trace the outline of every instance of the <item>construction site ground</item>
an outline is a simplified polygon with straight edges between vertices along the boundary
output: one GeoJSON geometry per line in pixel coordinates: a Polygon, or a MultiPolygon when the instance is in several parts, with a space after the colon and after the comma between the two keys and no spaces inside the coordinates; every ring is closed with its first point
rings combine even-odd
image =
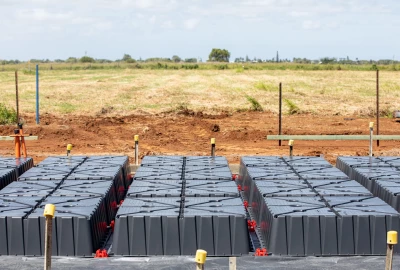
{"type": "MultiPolygon", "coordinates": [[[[25,123],[24,129],[25,133],[39,136],[39,141],[27,141],[28,154],[33,157],[36,163],[51,155],[65,155],[68,142],[74,144],[73,155],[103,154],[128,155],[133,163],[134,143],[133,138],[135,134],[140,134],[140,157],[147,155],[210,155],[210,138],[216,138],[217,146],[217,155],[225,156],[231,164],[239,164],[240,156],[247,155],[288,155],[288,147],[285,141],[280,148],[277,141],[266,141],[266,135],[278,135],[278,118],[276,114],[264,112],[248,112],[229,114],[210,115],[186,111],[181,113],[155,114],[138,114],[126,116],[111,116],[57,115],[43,114],[40,119],[40,125],[36,125],[34,115],[23,115],[25,123]]],[[[361,118],[353,116],[321,116],[310,114],[306,115],[287,115],[283,116],[282,134],[299,135],[369,135],[369,121],[376,121],[372,118],[361,118]]],[[[337,155],[368,155],[368,141],[295,141],[294,155],[304,155],[309,156],[322,155],[334,165],[337,155]]],[[[398,141],[381,141],[379,148],[374,144],[374,154],[379,155],[388,155],[395,156],[400,154],[400,146],[398,141]]],[[[394,119],[380,118],[380,134],[384,135],[399,134],[400,123],[396,123],[394,119]]],[[[14,155],[13,141],[0,141],[0,155],[7,156],[14,155]]],[[[0,130],[0,135],[5,136],[13,133],[14,126],[6,126],[0,130]]]]}

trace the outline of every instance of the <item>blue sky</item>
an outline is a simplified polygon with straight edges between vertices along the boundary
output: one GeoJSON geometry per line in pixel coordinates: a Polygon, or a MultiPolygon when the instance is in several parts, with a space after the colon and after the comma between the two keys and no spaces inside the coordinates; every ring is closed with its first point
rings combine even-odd
{"type": "Polygon", "coordinates": [[[183,58],[200,57],[205,60],[212,48],[227,48],[231,53],[231,60],[240,56],[258,57],[264,59],[274,58],[278,49],[281,58],[305,57],[315,59],[327,56],[366,59],[400,59],[400,1],[395,0],[206,0],[0,0],[0,59],[65,59],[71,56],[76,57],[87,55],[97,58],[120,59],[125,52],[134,58],[163,57],[171,57],[176,54],[183,58]]]}

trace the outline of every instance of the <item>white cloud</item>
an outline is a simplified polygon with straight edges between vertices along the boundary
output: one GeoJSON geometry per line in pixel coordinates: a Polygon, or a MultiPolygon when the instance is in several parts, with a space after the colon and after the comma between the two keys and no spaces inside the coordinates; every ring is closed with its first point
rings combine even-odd
{"type": "Polygon", "coordinates": [[[167,29],[171,29],[175,27],[174,23],[172,21],[168,20],[168,21],[163,22],[161,26],[163,28],[167,29]]]}
{"type": "Polygon", "coordinates": [[[150,24],[155,24],[155,23],[157,19],[158,18],[154,15],[150,17],[148,21],[149,21],[150,24]]]}
{"type": "Polygon", "coordinates": [[[201,20],[197,19],[194,18],[192,19],[185,20],[183,24],[185,29],[191,30],[195,28],[199,25],[200,21],[201,20]]]}
{"type": "Polygon", "coordinates": [[[21,10],[17,12],[17,17],[21,19],[28,19],[40,21],[64,21],[72,18],[72,13],[51,13],[44,9],[40,9],[36,8],[35,9],[29,10],[21,10]]]}
{"type": "Polygon", "coordinates": [[[309,30],[319,29],[321,26],[320,22],[319,21],[305,20],[307,21],[303,21],[302,26],[304,29],[309,30]]]}

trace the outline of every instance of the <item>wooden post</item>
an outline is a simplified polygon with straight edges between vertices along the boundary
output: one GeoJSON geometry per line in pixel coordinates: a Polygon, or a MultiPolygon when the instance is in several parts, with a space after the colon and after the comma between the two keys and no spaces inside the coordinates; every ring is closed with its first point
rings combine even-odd
{"type": "Polygon", "coordinates": [[[236,257],[229,257],[229,270],[236,270],[236,257]]]}
{"type": "MultiPolygon", "coordinates": [[[[280,83],[279,86],[279,122],[278,135],[283,135],[281,134],[282,132],[282,83],[280,83]]],[[[279,141],[279,145],[280,147],[282,142],[280,139],[279,141]]]]}
{"type": "Polygon", "coordinates": [[[211,141],[211,156],[214,157],[215,157],[216,151],[216,142],[215,138],[212,138],[211,141]]]}
{"type": "Polygon", "coordinates": [[[398,238],[397,231],[389,231],[387,234],[387,250],[386,259],[385,270],[392,270],[393,258],[393,253],[394,245],[397,244],[398,240],[398,238]]]}
{"type": "Polygon", "coordinates": [[[52,245],[52,223],[55,212],[55,206],[51,204],[46,204],[44,211],[44,215],[46,219],[45,232],[45,255],[44,270],[50,270],[51,268],[52,245]]]}
{"type": "MultiPolygon", "coordinates": [[[[379,135],[379,120],[380,116],[379,107],[379,70],[377,70],[376,75],[376,112],[376,121],[377,123],[376,134],[379,135]]],[[[377,145],[379,148],[379,140],[377,140],[377,145]]]]}
{"type": "Polygon", "coordinates": [[[199,249],[199,250],[196,251],[196,255],[195,259],[196,263],[196,270],[202,270],[204,269],[204,265],[206,260],[207,252],[204,250],[199,249]]]}
{"type": "Polygon", "coordinates": [[[135,165],[139,165],[139,135],[135,135],[134,137],[135,145],[135,165]]]}

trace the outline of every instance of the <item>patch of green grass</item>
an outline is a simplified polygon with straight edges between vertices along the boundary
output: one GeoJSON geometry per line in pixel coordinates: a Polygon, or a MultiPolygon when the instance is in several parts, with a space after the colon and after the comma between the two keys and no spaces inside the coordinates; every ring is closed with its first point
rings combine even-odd
{"type": "Polygon", "coordinates": [[[251,106],[251,110],[254,111],[263,111],[263,109],[261,105],[255,98],[248,95],[247,94],[246,99],[250,102],[251,106]]]}
{"type": "Polygon", "coordinates": [[[297,114],[300,113],[300,108],[292,101],[288,99],[284,99],[284,101],[288,107],[288,111],[289,115],[297,114]]]}
{"type": "Polygon", "coordinates": [[[76,106],[70,103],[66,102],[62,102],[61,104],[60,102],[58,106],[61,113],[69,113],[73,112],[77,109],[76,106]]]}
{"type": "Polygon", "coordinates": [[[6,125],[10,124],[17,123],[17,116],[16,112],[12,107],[11,109],[5,106],[4,104],[0,103],[0,124],[2,125],[6,125]]]}
{"type": "MultiPolygon", "coordinates": [[[[260,89],[258,90],[270,91],[274,89],[274,88],[274,86],[267,84],[263,82],[260,81],[255,84],[255,88],[260,89]]],[[[275,87],[277,90],[278,88],[279,87],[275,87]]]]}

